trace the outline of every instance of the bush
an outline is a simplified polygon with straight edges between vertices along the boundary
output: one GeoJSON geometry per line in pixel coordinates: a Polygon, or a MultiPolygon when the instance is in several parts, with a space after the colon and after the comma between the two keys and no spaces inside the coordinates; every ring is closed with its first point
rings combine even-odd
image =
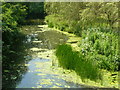
{"type": "Polygon", "coordinates": [[[71,46],[66,44],[62,44],[64,45],[59,45],[56,50],[56,55],[58,58],[58,59],[60,66],[61,66],[66,69],[75,70],[78,75],[80,75],[82,80],[87,79],[85,78],[89,79],[94,80],[94,81],[98,79],[101,79],[100,72],[95,64],[92,60],[88,60],[83,57],[83,55],[78,52],[72,50],[71,46]]]}
{"type": "Polygon", "coordinates": [[[75,62],[72,61],[74,61],[76,57],[73,57],[76,55],[74,51],[73,53],[72,50],[71,46],[67,45],[62,45],[58,46],[58,47],[56,51],[56,55],[59,59],[59,62],[60,66],[64,67],[62,68],[71,69],[75,69],[75,62]],[[69,57],[68,58],[68,56],[69,56],[69,57]],[[64,58],[64,59],[63,60],[63,58],[64,58]]]}
{"type": "Polygon", "coordinates": [[[82,41],[80,45],[81,49],[81,51],[85,57],[89,58],[87,59],[92,58],[99,63],[98,66],[103,69],[112,70],[118,70],[118,65],[120,58],[119,59],[118,48],[118,36],[110,32],[102,32],[104,31],[99,28],[91,28],[93,29],[84,30],[82,36],[83,37],[82,41]]]}
{"type": "Polygon", "coordinates": [[[25,18],[27,13],[26,14],[26,9],[27,7],[26,6],[21,4],[22,3],[18,3],[14,2],[15,3],[3,3],[2,6],[2,17],[3,15],[2,19],[3,23],[2,21],[3,26],[2,24],[3,28],[3,30],[7,30],[10,29],[8,30],[12,29],[12,30],[17,28],[17,26],[23,22],[25,18]]]}
{"type": "Polygon", "coordinates": [[[54,27],[62,31],[66,31],[70,33],[73,33],[79,36],[81,36],[82,28],[81,28],[79,23],[75,21],[68,22],[68,21],[64,19],[64,20],[60,18],[62,17],[55,15],[49,15],[48,17],[47,15],[45,19],[48,25],[48,27],[54,28],[52,27],[54,27]]]}

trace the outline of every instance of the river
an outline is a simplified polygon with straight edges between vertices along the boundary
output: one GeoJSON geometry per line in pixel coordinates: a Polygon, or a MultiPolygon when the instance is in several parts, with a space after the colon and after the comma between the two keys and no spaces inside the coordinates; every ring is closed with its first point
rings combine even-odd
{"type": "MultiPolygon", "coordinates": [[[[24,26],[20,29],[22,29],[26,35],[26,40],[23,42],[27,44],[26,47],[27,54],[24,57],[24,63],[21,65],[24,65],[24,69],[26,70],[21,69],[25,72],[20,74],[22,75],[19,75],[20,79],[13,82],[13,85],[15,82],[15,85],[11,87],[20,88],[80,88],[81,86],[71,82],[67,82],[64,78],[64,75],[61,74],[62,71],[61,70],[57,70],[60,68],[55,69],[53,65],[53,61],[51,57],[53,56],[53,52],[57,46],[57,45],[65,43],[68,39],[68,37],[62,33],[58,32],[59,31],[52,30],[48,28],[47,29],[45,25],[38,26],[36,25],[26,25],[28,26],[24,26]]],[[[20,68],[16,69],[19,70],[20,68]]],[[[15,79],[14,77],[13,79],[15,79]]]]}

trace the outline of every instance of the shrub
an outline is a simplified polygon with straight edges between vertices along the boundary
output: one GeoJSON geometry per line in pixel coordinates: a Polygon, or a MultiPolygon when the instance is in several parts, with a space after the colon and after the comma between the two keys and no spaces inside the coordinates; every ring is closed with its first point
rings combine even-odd
{"type": "Polygon", "coordinates": [[[83,38],[81,44],[79,46],[81,47],[81,51],[85,57],[89,58],[87,59],[92,58],[95,60],[100,64],[97,65],[101,68],[109,70],[118,70],[118,65],[120,58],[119,60],[118,47],[118,36],[113,33],[109,32],[105,33],[107,32],[101,32],[104,31],[99,28],[92,28],[85,31],[84,29],[82,36],[83,38]]]}
{"type": "Polygon", "coordinates": [[[52,27],[54,27],[62,31],[66,31],[70,33],[73,33],[79,36],[81,36],[82,30],[82,28],[81,28],[79,23],[77,21],[73,21],[69,22],[67,20],[63,19],[62,20],[60,14],[59,16],[57,15],[49,15],[48,17],[47,15],[45,19],[48,25],[48,27],[54,28],[52,27]]]}
{"type": "Polygon", "coordinates": [[[101,79],[100,72],[95,64],[92,60],[88,60],[84,58],[82,54],[80,54],[80,52],[73,51],[70,45],[64,44],[63,45],[59,45],[56,50],[56,55],[58,58],[58,59],[60,66],[61,66],[66,69],[75,70],[78,75],[80,75],[82,80],[87,79],[85,78],[89,79],[94,80],[94,81],[98,79],[101,79]]]}

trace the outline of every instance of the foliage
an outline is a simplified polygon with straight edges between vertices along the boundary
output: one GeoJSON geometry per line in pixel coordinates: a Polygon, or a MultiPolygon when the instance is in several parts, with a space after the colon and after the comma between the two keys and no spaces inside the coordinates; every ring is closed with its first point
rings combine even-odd
{"type": "Polygon", "coordinates": [[[2,27],[3,31],[2,30],[3,37],[3,41],[2,39],[3,43],[3,51],[5,50],[6,54],[7,53],[11,50],[8,50],[14,47],[12,46],[16,44],[15,43],[21,44],[20,43],[19,41],[22,41],[23,37],[24,39],[24,35],[22,35],[18,29],[19,24],[22,23],[23,19],[24,20],[26,13],[26,7],[19,3],[3,3],[2,6],[2,11],[3,9],[2,16],[2,25],[3,23],[2,27]]]}
{"type": "Polygon", "coordinates": [[[6,30],[13,31],[11,30],[16,29],[17,26],[22,23],[25,18],[26,14],[27,14],[26,11],[26,6],[19,3],[3,3],[2,6],[2,22],[3,26],[2,24],[4,32],[6,30]]]}
{"type": "Polygon", "coordinates": [[[97,76],[95,73],[93,76],[92,74],[95,72],[97,72],[97,70],[92,67],[92,64],[95,64],[95,67],[101,69],[106,69],[111,71],[115,71],[118,70],[118,65],[120,61],[119,55],[118,44],[118,33],[116,28],[118,27],[118,3],[116,2],[76,2],[65,2],[67,3],[59,2],[54,2],[56,3],[50,2],[51,3],[47,2],[45,4],[45,10],[48,15],[45,19],[49,27],[56,28],[62,31],[66,31],[72,33],[73,33],[79,36],[82,36],[82,41],[80,41],[79,47],[81,48],[79,54],[71,49],[70,46],[64,45],[59,46],[56,51],[56,54],[59,60],[60,65],[65,68],[74,70],[83,77],[87,77],[91,78],[97,76]],[[82,60],[87,62],[84,63],[84,61],[82,64],[82,60]],[[83,67],[85,68],[80,68],[80,66],[83,67]],[[89,76],[90,75],[92,75],[92,76],[93,77],[89,76]],[[83,56],[84,58],[84,59],[82,58],[83,56]],[[84,70],[83,71],[83,72],[80,71],[84,70]],[[93,71],[93,72],[91,71],[92,69],[93,71]],[[85,69],[85,73],[84,71],[85,69]]]}
{"type": "Polygon", "coordinates": [[[73,3],[65,2],[67,3],[62,3],[56,2],[58,3],[45,3],[45,10],[48,15],[46,18],[46,20],[48,23],[48,25],[54,27],[63,31],[66,31],[72,33],[77,33],[78,31],[78,29],[77,30],[73,28],[76,27],[76,23],[78,28],[79,26],[77,25],[79,24],[77,24],[80,19],[79,15],[80,14],[75,12],[79,12],[79,9],[83,6],[81,2],[80,4],[75,2],[73,3]],[[82,6],[79,6],[81,5],[82,5],[82,6]],[[75,6],[77,7],[74,7],[75,6]],[[56,24],[53,24],[54,23],[56,24]]]}
{"type": "Polygon", "coordinates": [[[108,27],[115,27],[118,21],[117,22],[118,18],[118,8],[117,3],[107,2],[91,2],[86,4],[87,8],[84,9],[80,15],[81,15],[81,20],[83,23],[81,24],[85,25],[82,27],[87,27],[92,26],[92,27],[96,26],[99,27],[97,26],[108,27]]]}
{"type": "Polygon", "coordinates": [[[2,11],[3,9],[2,16],[2,25],[3,23],[2,27],[3,31],[2,30],[3,38],[3,47],[5,44],[5,47],[9,46],[10,47],[16,43],[17,42],[18,44],[20,39],[20,42],[22,38],[23,40],[22,36],[23,37],[20,33],[20,31],[18,29],[19,24],[22,23],[25,18],[26,12],[26,6],[21,5],[23,4],[17,3],[3,3],[2,6],[2,11]]]}
{"type": "Polygon", "coordinates": [[[52,28],[52,27],[56,27],[58,29],[62,31],[66,31],[64,30],[68,27],[67,24],[69,22],[65,21],[64,22],[58,17],[60,16],[55,15],[57,16],[51,15],[50,16],[46,16],[46,20],[48,24],[48,26],[52,28]],[[57,18],[54,18],[55,17],[57,18]]]}
{"type": "Polygon", "coordinates": [[[81,49],[81,51],[85,57],[91,60],[91,59],[95,61],[97,61],[99,67],[103,69],[112,70],[118,70],[118,64],[120,59],[119,57],[118,42],[118,36],[112,33],[108,32],[107,33],[105,32],[100,32],[102,31],[101,28],[90,28],[92,29],[85,30],[83,31],[82,36],[83,37],[82,41],[80,45],[81,49]]]}
{"type": "Polygon", "coordinates": [[[24,20],[27,13],[26,12],[26,6],[21,3],[12,3],[4,2],[6,3],[2,3],[2,37],[3,35],[2,40],[2,58],[3,74],[3,87],[7,87],[4,85],[7,84],[12,85],[7,81],[12,79],[10,78],[12,78],[16,79],[11,81],[13,81],[17,80],[17,78],[16,75],[17,75],[18,77],[19,73],[18,75],[19,72],[16,74],[12,74],[14,73],[11,71],[16,71],[16,67],[18,70],[18,66],[20,68],[17,63],[17,65],[16,66],[17,61],[21,54],[20,50],[21,51],[25,49],[21,47],[23,43],[23,39],[25,38],[25,35],[21,33],[20,29],[18,28],[20,25],[24,20]],[[10,75],[14,75],[11,77],[8,75],[10,75]],[[16,56],[17,58],[17,59],[15,59],[16,56]],[[14,65],[14,69],[13,67],[14,65]]]}
{"type": "Polygon", "coordinates": [[[49,2],[45,3],[45,10],[48,15],[46,18],[46,21],[48,21],[48,25],[51,27],[60,28],[60,30],[63,30],[69,32],[74,33],[80,36],[81,36],[82,30],[92,27],[100,27],[107,28],[105,27],[112,28],[118,27],[118,3],[112,2],[65,2],[67,3],[59,2],[51,3],[53,2],[47,3],[49,2]],[[66,23],[61,23],[61,22],[65,22],[66,23]],[[57,26],[56,24],[57,22],[57,26]],[[62,29],[61,27],[62,25],[62,29]]]}
{"type": "Polygon", "coordinates": [[[23,4],[26,5],[27,9],[27,14],[28,12],[27,19],[43,19],[45,15],[44,10],[44,3],[42,2],[28,2],[23,4]]]}
{"type": "Polygon", "coordinates": [[[56,51],[56,55],[58,58],[58,59],[60,66],[61,66],[66,69],[74,70],[78,73],[77,74],[81,76],[82,80],[87,79],[85,78],[93,80],[101,79],[101,75],[99,70],[95,64],[91,59],[91,61],[84,58],[83,55],[78,52],[72,50],[71,46],[66,44],[62,44],[64,45],[59,45],[56,51]]]}

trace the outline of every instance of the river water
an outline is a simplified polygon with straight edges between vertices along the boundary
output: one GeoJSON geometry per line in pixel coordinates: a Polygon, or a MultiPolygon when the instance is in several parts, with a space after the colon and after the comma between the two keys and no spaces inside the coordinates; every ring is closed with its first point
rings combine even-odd
{"type": "MultiPolygon", "coordinates": [[[[24,32],[25,34],[26,32],[26,41],[23,42],[27,44],[27,54],[28,55],[24,56],[25,60],[24,65],[26,68],[24,72],[23,74],[22,72],[21,78],[16,84],[16,88],[80,88],[81,86],[74,83],[72,83],[68,82],[61,78],[62,74],[59,74],[60,71],[53,69],[52,62],[53,62],[51,58],[53,54],[53,50],[57,47],[57,45],[65,43],[68,39],[69,38],[65,35],[61,33],[51,29],[45,28],[47,26],[39,26],[39,28],[36,24],[36,26],[23,26],[22,28],[24,32]]],[[[64,79],[64,76],[63,77],[64,79]]]]}

